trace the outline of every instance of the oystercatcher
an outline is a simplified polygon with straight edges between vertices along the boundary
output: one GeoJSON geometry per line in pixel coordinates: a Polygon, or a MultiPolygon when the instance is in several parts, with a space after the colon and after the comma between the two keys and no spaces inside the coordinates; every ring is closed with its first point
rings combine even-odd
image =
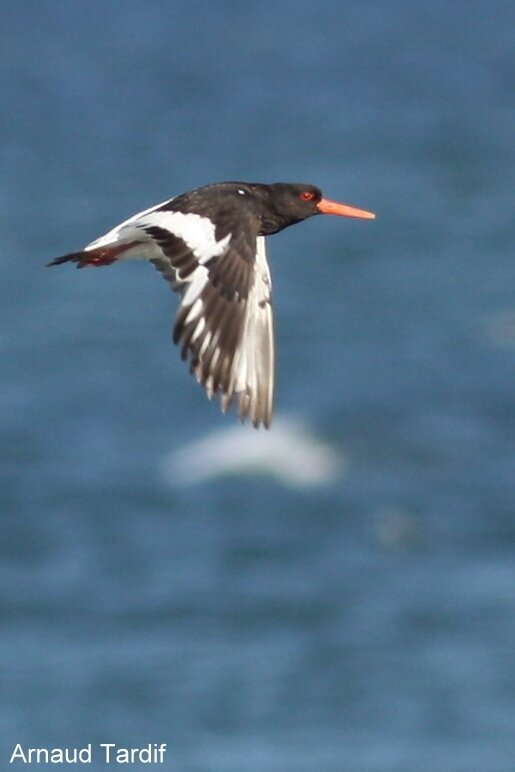
{"type": "Polygon", "coordinates": [[[199,188],[170,199],[135,215],[92,242],[82,250],[51,260],[49,267],[72,261],[78,268],[105,266],[119,260],[141,258],[153,263],[181,298],[173,332],[173,341],[181,346],[181,359],[189,361],[191,370],[210,398],[219,394],[223,413],[237,396],[240,420],[250,417],[254,426],[271,426],[274,385],[274,342],[270,273],[266,258],[265,237],[316,214],[328,214],[372,219],[375,214],[323,198],[320,189],[310,184],[224,182],[199,188]]]}

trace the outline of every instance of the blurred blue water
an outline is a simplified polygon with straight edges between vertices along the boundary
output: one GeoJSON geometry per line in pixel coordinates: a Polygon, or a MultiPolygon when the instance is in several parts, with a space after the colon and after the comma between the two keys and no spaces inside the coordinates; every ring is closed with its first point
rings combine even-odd
{"type": "Polygon", "coordinates": [[[0,755],[5,766],[15,743],[46,747],[108,742],[131,746],[168,742],[166,769],[201,771],[403,770],[407,772],[513,770],[515,754],[515,395],[515,284],[513,197],[515,178],[515,6],[509,2],[431,2],[220,3],[3,0],[0,41],[4,113],[0,126],[1,358],[1,628],[0,755]],[[278,344],[277,414],[296,413],[346,457],[347,471],[337,482],[312,491],[290,490],[264,476],[226,478],[189,488],[170,488],[159,472],[165,454],[235,418],[220,414],[190,379],[168,339],[176,302],[163,281],[144,264],[120,265],[100,271],[42,270],[47,259],[79,247],[132,213],[197,184],[233,179],[313,181],[329,196],[379,212],[375,223],[318,218],[270,239],[278,344]]]}

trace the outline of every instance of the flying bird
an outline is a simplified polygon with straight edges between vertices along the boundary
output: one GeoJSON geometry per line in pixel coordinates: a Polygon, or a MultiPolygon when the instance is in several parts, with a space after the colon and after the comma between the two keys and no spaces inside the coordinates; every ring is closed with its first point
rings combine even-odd
{"type": "Polygon", "coordinates": [[[121,260],[140,258],[151,262],[181,297],[175,321],[172,340],[181,347],[181,358],[189,362],[191,372],[205,389],[209,398],[219,394],[223,413],[229,408],[233,398],[237,397],[240,420],[250,419],[255,427],[269,427],[272,419],[274,388],[274,339],[271,278],[266,256],[265,237],[317,214],[326,214],[373,219],[372,213],[324,198],[319,188],[311,184],[223,182],[198,188],[170,199],[133,216],[78,251],[53,259],[48,266],[71,262],[79,268],[105,266],[121,260]]]}

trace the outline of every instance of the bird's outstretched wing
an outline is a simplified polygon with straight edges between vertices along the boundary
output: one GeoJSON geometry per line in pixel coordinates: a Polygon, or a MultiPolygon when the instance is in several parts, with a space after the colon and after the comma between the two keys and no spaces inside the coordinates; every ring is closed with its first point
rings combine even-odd
{"type": "Polygon", "coordinates": [[[216,227],[210,217],[189,211],[180,211],[180,206],[175,207],[175,198],[131,218],[90,244],[83,251],[54,259],[52,265],[70,261],[77,263],[78,267],[109,264],[117,260],[140,258],[150,260],[181,297],[173,332],[173,339],[181,348],[182,358],[189,361],[191,371],[206,390],[208,397],[220,395],[222,411],[226,411],[237,396],[241,421],[249,417],[255,426],[270,426],[273,407],[274,377],[274,341],[270,273],[266,258],[264,237],[258,236],[258,225],[244,216],[222,218],[216,227]]]}
{"type": "MultiPolygon", "coordinates": [[[[219,393],[223,412],[227,410],[236,395],[238,399],[240,419],[250,418],[254,426],[270,426],[273,407],[274,375],[274,341],[271,299],[271,279],[266,257],[264,237],[258,237],[242,225],[217,241],[212,233],[200,242],[179,236],[174,228],[173,214],[158,213],[143,226],[161,253],[150,260],[182,297],[175,321],[173,339],[181,348],[181,358],[189,360],[191,371],[205,388],[209,398],[219,393]]],[[[204,222],[204,231],[211,231],[204,222]]],[[[189,214],[183,217],[197,217],[189,214]]]]}

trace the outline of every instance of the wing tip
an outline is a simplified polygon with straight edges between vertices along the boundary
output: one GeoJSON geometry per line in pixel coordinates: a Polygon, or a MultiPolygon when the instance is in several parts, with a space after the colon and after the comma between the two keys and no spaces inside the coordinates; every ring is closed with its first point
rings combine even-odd
{"type": "Polygon", "coordinates": [[[79,262],[84,252],[74,252],[76,253],[71,253],[61,256],[55,258],[49,262],[45,263],[45,267],[51,267],[63,264],[69,262],[73,262],[77,263],[77,267],[81,267],[80,266],[79,262]]]}

